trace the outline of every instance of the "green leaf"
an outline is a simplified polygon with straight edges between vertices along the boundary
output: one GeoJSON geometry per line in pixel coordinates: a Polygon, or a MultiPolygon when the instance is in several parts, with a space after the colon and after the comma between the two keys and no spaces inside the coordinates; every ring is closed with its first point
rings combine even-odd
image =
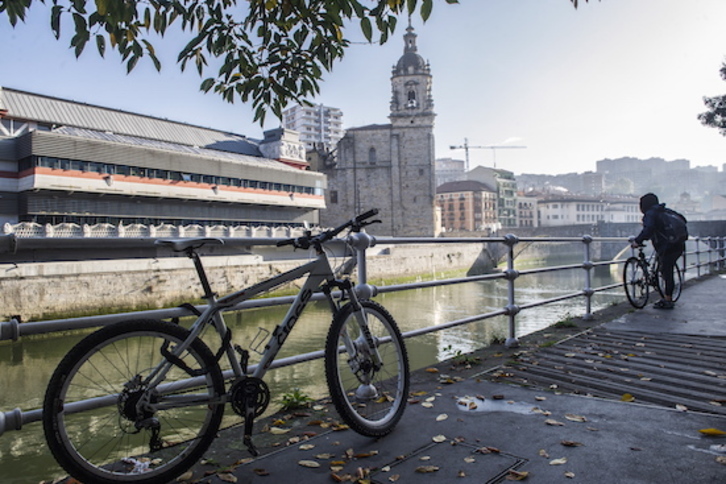
{"type": "Polygon", "coordinates": [[[99,34],[100,35],[96,35],[96,41],[97,49],[101,57],[105,57],[105,38],[104,36],[99,34]]]}
{"type": "Polygon", "coordinates": [[[433,6],[433,0],[423,0],[421,8],[421,16],[425,23],[426,20],[427,21],[431,14],[433,6]]]}
{"type": "Polygon", "coordinates": [[[372,26],[369,18],[367,17],[363,17],[360,22],[361,24],[361,29],[367,41],[370,42],[372,41],[372,26]]]}

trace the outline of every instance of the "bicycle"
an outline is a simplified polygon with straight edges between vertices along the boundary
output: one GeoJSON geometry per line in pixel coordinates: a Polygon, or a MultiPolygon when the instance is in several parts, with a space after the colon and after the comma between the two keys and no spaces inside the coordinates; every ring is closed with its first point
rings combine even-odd
{"type": "Polygon", "coordinates": [[[324,363],[327,384],[333,404],[343,421],[353,430],[365,436],[380,437],[390,433],[404,414],[410,379],[407,351],[399,329],[391,314],[379,303],[359,297],[349,277],[336,278],[323,246],[347,228],[349,240],[366,226],[380,220],[367,221],[379,212],[374,209],[358,216],[336,228],[278,242],[278,246],[291,245],[297,249],[315,249],[316,257],[296,268],[220,298],[212,291],[197,250],[206,244],[223,244],[222,239],[157,240],[158,245],[186,254],[193,262],[208,306],[202,311],[195,310],[198,317],[189,329],[169,321],[143,319],[118,322],[90,334],[69,351],[52,375],[43,404],[43,424],[46,440],[55,459],[72,476],[83,482],[110,483],[129,482],[147,484],[171,481],[192,466],[210,446],[220,426],[227,402],[244,420],[243,442],[254,457],[259,454],[252,441],[253,420],[263,414],[270,401],[270,391],[263,378],[315,291],[321,291],[334,316],[325,342],[324,363]],[[233,343],[221,313],[239,303],[306,275],[305,281],[284,318],[270,335],[263,351],[249,345],[261,355],[258,365],[249,366],[250,350],[233,343]],[[222,341],[215,354],[200,337],[204,328],[212,326],[222,341]],[[224,355],[230,363],[231,379],[224,376],[219,363],[224,355]]]}
{"type": "MultiPolygon", "coordinates": [[[[660,262],[655,251],[651,252],[647,258],[644,252],[644,245],[638,245],[638,256],[631,256],[626,260],[623,273],[623,282],[627,298],[632,306],[639,309],[644,307],[647,303],[651,287],[655,288],[662,298],[665,294],[665,282],[661,273],[660,262]]],[[[674,264],[674,287],[672,298],[674,302],[678,300],[682,292],[683,273],[679,265],[674,264]]]]}

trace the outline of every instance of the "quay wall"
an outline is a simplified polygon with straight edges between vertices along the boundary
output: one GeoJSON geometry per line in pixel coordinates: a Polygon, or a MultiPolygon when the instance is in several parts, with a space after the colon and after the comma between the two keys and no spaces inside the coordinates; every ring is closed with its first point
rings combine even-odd
{"type": "MultiPolygon", "coordinates": [[[[191,261],[185,257],[155,257],[105,260],[16,263],[0,263],[0,320],[6,320],[16,315],[27,321],[43,318],[58,318],[114,312],[171,307],[181,303],[199,301],[201,290],[191,261]]],[[[473,266],[493,266],[483,244],[424,245],[376,247],[368,250],[367,267],[369,279],[424,276],[452,271],[468,271],[473,266]]],[[[212,288],[222,294],[241,289],[269,277],[293,268],[306,261],[307,254],[299,254],[296,259],[274,256],[264,252],[260,254],[251,253],[239,255],[226,254],[202,256],[212,288]]],[[[331,256],[331,263],[334,267],[344,262],[346,258],[331,256]]]]}

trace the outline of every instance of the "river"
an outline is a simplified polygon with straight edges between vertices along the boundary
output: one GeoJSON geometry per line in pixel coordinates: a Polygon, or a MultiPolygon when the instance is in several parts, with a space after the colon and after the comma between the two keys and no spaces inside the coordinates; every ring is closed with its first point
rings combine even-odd
{"type": "MultiPolygon", "coordinates": [[[[375,299],[384,305],[398,322],[402,332],[434,325],[500,309],[507,304],[507,288],[505,280],[496,280],[382,294],[375,299]]],[[[77,332],[23,338],[17,342],[0,342],[0,411],[6,412],[18,407],[25,411],[41,407],[46,384],[59,361],[72,345],[86,334],[77,332]]],[[[42,427],[39,422],[26,425],[21,431],[8,431],[0,437],[0,479],[5,484],[28,484],[64,475],[51,456],[43,438],[42,427]]],[[[466,353],[506,338],[508,333],[508,317],[499,317],[409,339],[407,345],[412,371],[461,353],[466,353]]],[[[272,397],[271,410],[279,409],[281,395],[296,388],[315,399],[327,395],[322,359],[268,372],[265,378],[271,389],[272,397]]],[[[582,290],[584,278],[582,269],[528,275],[517,280],[517,305],[582,290]]],[[[323,303],[315,303],[308,308],[289,337],[280,356],[286,356],[323,349],[330,317],[323,303]]],[[[524,311],[517,316],[517,334],[521,336],[544,328],[570,316],[583,315],[585,308],[584,298],[577,298],[524,311]]],[[[241,344],[256,335],[260,326],[271,331],[284,314],[287,308],[277,307],[251,310],[227,315],[226,319],[233,331],[233,341],[241,344]]],[[[621,287],[596,294],[593,299],[593,311],[625,298],[621,287]]],[[[600,287],[613,283],[617,277],[605,270],[596,270],[591,286],[600,287]]]]}

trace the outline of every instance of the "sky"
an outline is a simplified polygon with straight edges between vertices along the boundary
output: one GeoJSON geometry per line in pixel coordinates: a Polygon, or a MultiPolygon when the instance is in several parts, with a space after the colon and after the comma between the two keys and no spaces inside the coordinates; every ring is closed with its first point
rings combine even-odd
{"type": "MultiPolygon", "coordinates": [[[[726,94],[726,83],[718,75],[726,54],[726,0],[591,0],[574,9],[569,0],[461,0],[457,6],[436,0],[431,18],[424,24],[418,15],[413,17],[419,54],[430,63],[433,81],[436,156],[464,159],[464,150],[449,148],[469,142],[470,166],[494,166],[519,173],[553,174],[594,171],[598,160],[618,157],[689,159],[692,166],[726,165],[726,137],[698,122],[697,115],[705,110],[702,97],[726,94]],[[526,146],[520,149],[478,149],[473,146],[526,146]]],[[[47,6],[34,2],[29,19],[13,29],[5,17],[0,15],[0,86],[23,90],[262,138],[263,130],[278,127],[281,123],[270,113],[264,127],[254,122],[251,106],[225,103],[217,95],[199,92],[200,79],[193,67],[182,73],[174,60],[186,41],[172,34],[154,44],[164,66],[159,74],[149,62],[141,62],[130,75],[116,53],[108,52],[103,60],[90,44],[78,60],[69,46],[70,24],[59,42],[50,32],[47,6]]],[[[344,128],[388,123],[391,69],[403,53],[406,19],[401,19],[393,37],[384,46],[364,43],[356,26],[345,34],[355,42],[321,84],[321,94],[311,101],[342,109],[344,128]]]]}

